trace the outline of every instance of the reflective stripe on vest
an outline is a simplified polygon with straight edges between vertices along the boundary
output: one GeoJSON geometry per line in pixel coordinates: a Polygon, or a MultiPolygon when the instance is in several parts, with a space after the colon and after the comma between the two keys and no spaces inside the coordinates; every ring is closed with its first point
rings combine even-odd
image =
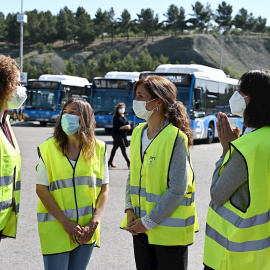
{"type": "Polygon", "coordinates": [[[10,176],[4,176],[0,177],[0,186],[7,186],[13,183],[13,180],[14,176],[12,175],[10,176]]]}

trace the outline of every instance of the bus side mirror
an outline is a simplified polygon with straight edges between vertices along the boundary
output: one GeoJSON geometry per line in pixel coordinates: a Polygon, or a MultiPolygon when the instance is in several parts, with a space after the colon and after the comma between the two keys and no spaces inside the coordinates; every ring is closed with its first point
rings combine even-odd
{"type": "Polygon", "coordinates": [[[199,101],[201,98],[201,93],[202,89],[200,88],[194,88],[194,97],[195,101],[199,101]]]}

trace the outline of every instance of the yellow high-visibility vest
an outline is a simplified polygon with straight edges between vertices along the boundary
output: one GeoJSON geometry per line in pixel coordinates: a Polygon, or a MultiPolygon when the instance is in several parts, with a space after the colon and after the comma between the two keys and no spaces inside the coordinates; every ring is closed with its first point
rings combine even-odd
{"type": "MultiPolygon", "coordinates": [[[[46,167],[49,183],[49,189],[50,193],[64,214],[71,220],[78,223],[80,226],[84,226],[91,221],[94,212],[96,207],[96,202],[101,189],[103,176],[103,160],[105,152],[105,143],[96,139],[95,153],[94,157],[89,161],[85,161],[81,152],[74,169],[67,157],[62,154],[54,138],[51,138],[39,146],[39,153],[46,167]]],[[[38,223],[38,227],[42,251],[43,255],[60,253],[70,251],[79,246],[79,244],[72,241],[60,222],[53,217],[47,210],[39,198],[37,209],[38,223]]],[[[88,243],[89,244],[96,242],[99,247],[100,224],[95,231],[94,235],[88,243]]]]}
{"type": "Polygon", "coordinates": [[[204,255],[204,264],[214,269],[221,270],[229,270],[233,269],[242,270],[266,270],[270,269],[270,262],[269,258],[270,250],[270,127],[263,127],[239,138],[231,143],[230,148],[224,160],[220,175],[234,151],[238,151],[245,160],[247,170],[250,202],[245,213],[233,205],[229,199],[224,205],[218,206],[210,202],[207,218],[204,255]]]}
{"type": "Polygon", "coordinates": [[[8,237],[15,238],[16,236],[18,217],[19,211],[21,183],[20,181],[21,177],[21,156],[19,147],[14,134],[11,128],[8,118],[6,120],[12,139],[15,149],[11,144],[4,134],[2,129],[0,128],[0,190],[0,231],[3,230],[2,234],[8,237]]]}
{"type": "MultiPolygon", "coordinates": [[[[177,128],[170,124],[163,129],[154,139],[141,156],[141,137],[144,124],[139,125],[133,132],[131,142],[131,157],[130,178],[132,206],[134,211],[140,218],[150,213],[154,207],[168,188],[169,178],[169,171],[171,159],[176,141],[179,135],[184,139],[185,145],[189,156],[187,136],[177,128]]],[[[182,245],[191,245],[194,241],[194,233],[198,228],[197,217],[195,209],[195,186],[194,175],[191,162],[189,162],[189,175],[187,192],[183,201],[169,217],[153,229],[146,231],[150,245],[152,244],[167,246],[182,245]]],[[[126,224],[126,216],[121,225],[123,228],[126,224]]]]}

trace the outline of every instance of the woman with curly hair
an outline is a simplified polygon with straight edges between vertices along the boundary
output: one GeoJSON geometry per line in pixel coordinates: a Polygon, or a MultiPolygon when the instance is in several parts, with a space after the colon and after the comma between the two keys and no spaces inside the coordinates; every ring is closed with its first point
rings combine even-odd
{"type": "Polygon", "coordinates": [[[8,109],[18,109],[27,98],[25,87],[20,87],[20,69],[16,61],[4,55],[0,55],[0,239],[7,237],[16,238],[16,233],[20,200],[20,189],[21,167],[21,160],[20,149],[10,125],[8,116],[8,109]]]}
{"type": "Polygon", "coordinates": [[[189,148],[193,142],[192,132],[186,109],[181,101],[176,101],[176,88],[173,83],[162,77],[153,76],[141,79],[135,84],[134,89],[135,100],[133,102],[133,109],[137,117],[148,121],[135,128],[132,135],[131,144],[130,176],[127,181],[126,194],[126,216],[122,224],[122,228],[130,232],[133,236],[133,242],[135,258],[137,269],[187,269],[188,246],[194,242],[194,233],[197,229],[197,222],[194,198],[195,187],[194,176],[190,159],[189,148]]]}
{"type": "Polygon", "coordinates": [[[36,191],[39,198],[37,210],[38,214],[38,227],[45,269],[86,269],[88,263],[93,249],[94,245],[99,246],[100,230],[100,220],[108,198],[108,170],[105,143],[96,139],[94,135],[95,123],[93,110],[86,100],[79,98],[71,98],[64,106],[54,131],[54,136],[46,141],[38,147],[38,151],[40,158],[38,170],[36,191]]]}

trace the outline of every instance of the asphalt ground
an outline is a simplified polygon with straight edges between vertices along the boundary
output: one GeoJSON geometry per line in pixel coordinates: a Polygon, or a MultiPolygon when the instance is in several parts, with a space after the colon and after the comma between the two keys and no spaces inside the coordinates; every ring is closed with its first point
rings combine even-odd
{"type": "MultiPolygon", "coordinates": [[[[22,155],[22,172],[21,195],[20,211],[19,222],[16,239],[3,239],[0,244],[0,253],[1,259],[0,266],[0,270],[12,269],[17,270],[30,270],[43,269],[43,263],[38,235],[36,215],[37,196],[35,192],[36,171],[35,168],[38,163],[37,146],[52,135],[53,131],[53,127],[41,127],[38,122],[31,123],[17,122],[13,122],[12,125],[20,147],[22,155]]],[[[118,168],[110,169],[110,188],[109,199],[101,221],[101,248],[95,248],[87,269],[103,270],[112,269],[131,270],[136,269],[134,260],[131,235],[127,232],[120,229],[120,224],[124,216],[125,183],[129,172],[125,161],[121,153],[120,149],[118,149],[114,161],[118,168]]],[[[217,142],[209,145],[205,144],[195,144],[190,151],[195,173],[196,181],[196,204],[200,228],[199,232],[196,235],[195,243],[189,247],[189,270],[196,270],[203,269],[203,255],[204,235],[207,211],[210,198],[209,191],[212,174],[214,170],[215,164],[221,153],[221,144],[217,142]]],[[[106,142],[109,156],[112,148],[112,137],[104,133],[103,129],[96,129],[96,137],[106,142]]],[[[127,148],[128,156],[131,149],[127,148]]]]}

